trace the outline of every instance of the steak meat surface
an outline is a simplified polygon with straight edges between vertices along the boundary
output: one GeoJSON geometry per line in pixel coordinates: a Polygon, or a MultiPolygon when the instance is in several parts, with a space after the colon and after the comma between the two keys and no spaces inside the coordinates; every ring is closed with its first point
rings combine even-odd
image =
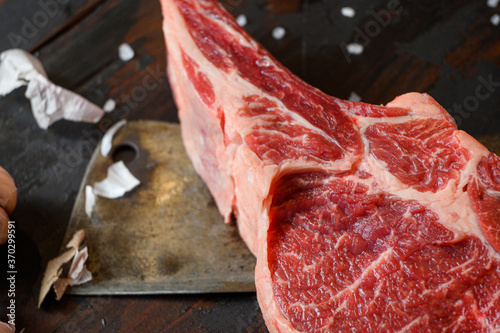
{"type": "Polygon", "coordinates": [[[185,146],[196,170],[206,183],[226,221],[235,216],[243,239],[257,258],[256,281],[259,303],[270,332],[500,332],[500,159],[463,131],[459,131],[450,115],[427,94],[411,93],[398,97],[386,106],[344,101],[327,95],[303,82],[284,67],[237,25],[234,19],[214,0],[162,0],[169,76],[178,108],[185,146]]]}

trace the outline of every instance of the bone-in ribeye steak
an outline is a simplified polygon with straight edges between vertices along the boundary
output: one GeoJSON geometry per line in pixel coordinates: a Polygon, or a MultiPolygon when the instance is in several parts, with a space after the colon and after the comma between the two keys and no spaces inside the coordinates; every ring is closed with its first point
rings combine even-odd
{"type": "Polygon", "coordinates": [[[233,18],[213,0],[162,0],[169,75],[179,113],[185,146],[194,166],[211,191],[221,213],[228,220],[234,213],[242,238],[257,257],[256,280],[259,302],[269,331],[277,332],[500,332],[500,159],[467,134],[458,130],[452,118],[429,95],[412,93],[398,97],[385,107],[345,101],[327,95],[303,82],[280,64],[236,24],[233,18]]]}

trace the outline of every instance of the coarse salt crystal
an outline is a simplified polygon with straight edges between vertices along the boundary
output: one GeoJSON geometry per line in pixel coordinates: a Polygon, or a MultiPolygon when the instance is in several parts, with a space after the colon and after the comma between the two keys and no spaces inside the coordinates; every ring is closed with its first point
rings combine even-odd
{"type": "Polygon", "coordinates": [[[282,27],[280,26],[278,26],[274,28],[272,32],[272,35],[275,40],[280,40],[284,38],[286,34],[286,30],[282,27]]]}
{"type": "Polygon", "coordinates": [[[360,102],[362,101],[361,97],[355,92],[351,92],[349,97],[348,98],[349,101],[360,102]]]}
{"type": "Polygon", "coordinates": [[[124,43],[120,45],[118,51],[119,57],[121,60],[126,62],[127,61],[131,60],[134,56],[135,55],[134,51],[130,45],[126,43],[124,43]]]}
{"type": "Polygon", "coordinates": [[[116,106],[116,104],[115,100],[111,99],[109,99],[104,103],[103,108],[103,110],[106,112],[110,112],[114,110],[116,106]]]}
{"type": "Polygon", "coordinates": [[[500,21],[500,16],[498,14],[494,14],[490,19],[491,23],[496,26],[499,25],[500,21]]]}
{"type": "Polygon", "coordinates": [[[244,15],[243,14],[239,15],[236,19],[236,21],[239,26],[244,27],[247,23],[247,17],[244,15]]]}
{"type": "Polygon", "coordinates": [[[351,43],[345,46],[348,52],[349,53],[355,55],[359,55],[363,53],[364,49],[364,48],[361,44],[355,43],[351,43]]]}
{"type": "Polygon", "coordinates": [[[487,6],[491,8],[496,8],[499,2],[499,0],[487,0],[487,6]]]}
{"type": "Polygon", "coordinates": [[[355,10],[351,7],[345,7],[341,8],[341,14],[346,17],[350,17],[350,18],[354,17],[356,13],[355,10]]]}

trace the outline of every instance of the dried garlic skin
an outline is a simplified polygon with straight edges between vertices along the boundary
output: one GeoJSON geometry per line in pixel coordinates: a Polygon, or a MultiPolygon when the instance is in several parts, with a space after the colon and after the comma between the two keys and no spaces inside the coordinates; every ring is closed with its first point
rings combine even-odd
{"type": "Polygon", "coordinates": [[[4,208],[8,215],[13,211],[16,205],[17,201],[17,189],[14,180],[6,170],[0,166],[0,207],[4,208]]]}

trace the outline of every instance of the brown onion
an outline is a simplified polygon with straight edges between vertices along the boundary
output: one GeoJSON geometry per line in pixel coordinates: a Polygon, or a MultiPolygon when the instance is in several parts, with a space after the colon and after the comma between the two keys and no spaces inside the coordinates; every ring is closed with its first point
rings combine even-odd
{"type": "Polygon", "coordinates": [[[0,333],[14,333],[15,331],[15,327],[9,324],[2,322],[0,322],[0,333]]]}
{"type": "Polygon", "coordinates": [[[0,208],[0,245],[3,244],[7,241],[8,237],[8,226],[9,218],[7,214],[4,209],[0,208]]]}
{"type": "Polygon", "coordinates": [[[12,213],[16,205],[17,201],[17,191],[14,180],[10,175],[4,168],[0,167],[0,207],[4,208],[8,214],[12,213]]]}

